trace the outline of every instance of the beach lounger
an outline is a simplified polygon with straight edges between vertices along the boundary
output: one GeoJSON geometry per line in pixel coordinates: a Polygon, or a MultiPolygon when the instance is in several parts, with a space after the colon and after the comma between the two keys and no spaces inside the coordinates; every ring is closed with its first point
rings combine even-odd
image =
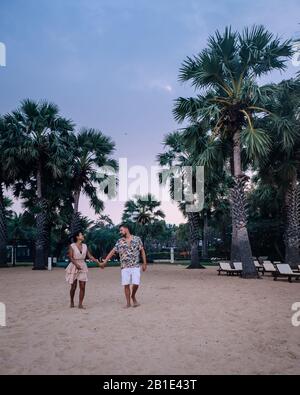
{"type": "MultiPolygon", "coordinates": [[[[242,262],[234,262],[233,265],[236,270],[240,272],[240,276],[242,276],[243,269],[243,265],[242,262]]],[[[257,278],[260,278],[259,272],[257,270],[257,278]]]]}
{"type": "Polygon", "coordinates": [[[296,280],[300,279],[300,273],[292,271],[291,267],[287,264],[278,264],[277,267],[278,271],[274,274],[274,280],[276,281],[278,277],[287,277],[289,282],[291,283],[292,282],[292,278],[295,278],[296,280]]]}
{"type": "Polygon", "coordinates": [[[295,272],[299,272],[300,274],[300,265],[298,265],[296,269],[292,269],[294,268],[291,269],[295,272]]]}
{"type": "Polygon", "coordinates": [[[254,260],[254,262],[257,272],[263,272],[264,270],[263,264],[262,266],[258,260],[254,260]]]}
{"type": "Polygon", "coordinates": [[[236,275],[241,275],[241,270],[238,270],[231,268],[230,263],[226,262],[220,262],[219,265],[220,266],[218,270],[218,275],[220,275],[222,271],[228,275],[233,275],[238,274],[236,275]]]}
{"type": "Polygon", "coordinates": [[[269,261],[267,261],[263,263],[263,269],[264,267],[263,274],[264,276],[265,274],[266,273],[270,273],[274,275],[274,274],[278,272],[277,271],[276,267],[269,261]]]}
{"type": "Polygon", "coordinates": [[[233,265],[235,270],[242,272],[243,269],[242,262],[234,262],[233,265]]]}

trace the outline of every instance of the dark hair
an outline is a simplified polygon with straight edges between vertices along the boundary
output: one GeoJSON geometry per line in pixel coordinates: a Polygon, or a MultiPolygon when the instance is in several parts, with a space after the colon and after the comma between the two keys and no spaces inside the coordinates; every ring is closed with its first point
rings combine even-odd
{"type": "Polygon", "coordinates": [[[77,241],[77,237],[83,232],[80,230],[72,234],[72,236],[70,238],[71,242],[72,242],[76,243],[77,241]]]}
{"type": "Polygon", "coordinates": [[[119,226],[119,230],[123,227],[128,229],[131,234],[131,226],[127,223],[121,223],[119,226]]]}

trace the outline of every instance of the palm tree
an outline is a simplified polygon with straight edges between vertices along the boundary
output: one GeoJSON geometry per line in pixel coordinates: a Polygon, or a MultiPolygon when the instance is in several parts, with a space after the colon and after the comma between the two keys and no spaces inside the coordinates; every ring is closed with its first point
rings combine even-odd
{"type": "Polygon", "coordinates": [[[113,222],[109,215],[101,214],[100,214],[98,218],[95,222],[95,225],[97,228],[108,227],[112,228],[114,226],[113,223],[113,222]]]}
{"type": "Polygon", "coordinates": [[[2,212],[1,217],[2,225],[1,229],[1,233],[2,241],[1,239],[2,259],[2,264],[0,264],[0,267],[4,267],[7,266],[7,244],[9,237],[9,233],[8,224],[11,219],[13,216],[13,212],[11,209],[13,202],[11,199],[2,195],[0,200],[1,202],[1,208],[2,212]]]}
{"type": "Polygon", "coordinates": [[[136,230],[140,233],[143,243],[144,243],[149,230],[149,227],[161,219],[165,218],[165,215],[163,211],[159,209],[161,202],[157,201],[155,197],[149,193],[148,195],[142,196],[137,195],[132,199],[128,200],[125,204],[122,221],[126,223],[132,223],[138,225],[136,230]]]}
{"type": "Polygon", "coordinates": [[[236,234],[236,242],[240,258],[243,263],[243,277],[256,277],[256,270],[253,262],[247,227],[247,220],[245,204],[245,183],[247,179],[243,171],[241,157],[242,144],[246,145],[249,153],[254,156],[268,154],[270,143],[268,136],[263,130],[256,128],[256,118],[258,114],[267,115],[266,102],[269,102],[269,96],[266,91],[257,85],[257,78],[267,74],[274,70],[285,70],[287,59],[292,56],[292,50],[291,41],[282,42],[262,26],[255,26],[250,29],[246,29],[240,34],[227,27],[223,34],[216,32],[215,36],[209,38],[208,45],[198,56],[190,57],[184,62],[180,71],[180,78],[182,82],[191,81],[193,86],[202,92],[195,98],[185,99],[180,97],[175,104],[174,113],[176,120],[181,122],[187,119],[194,121],[208,119],[212,128],[212,138],[218,139],[223,136],[230,140],[232,149],[232,168],[233,184],[230,197],[233,227],[233,234],[236,234]]]}
{"type": "Polygon", "coordinates": [[[155,197],[150,194],[145,195],[147,196],[141,196],[137,195],[132,199],[126,202],[124,211],[122,219],[125,222],[136,222],[142,225],[145,225],[153,222],[160,218],[164,218],[165,214],[159,209],[161,202],[157,201],[155,197]]]}
{"type": "Polygon", "coordinates": [[[61,117],[58,108],[55,104],[44,102],[36,102],[29,100],[24,100],[19,109],[4,117],[11,132],[17,136],[21,141],[20,145],[10,147],[10,151],[14,157],[26,162],[26,167],[24,171],[28,171],[27,178],[34,177],[35,183],[36,230],[37,229],[35,252],[34,270],[44,270],[46,264],[45,255],[45,250],[47,243],[47,197],[45,194],[45,190],[47,182],[46,174],[50,174],[54,178],[63,177],[70,159],[71,150],[67,143],[67,138],[69,134],[73,129],[73,125],[71,121],[61,117]]]}
{"type": "MultiPolygon", "coordinates": [[[[0,183],[0,267],[6,266],[7,264],[7,228],[5,212],[5,204],[4,202],[5,200],[3,192],[3,176],[0,175],[1,178],[0,183]]],[[[0,158],[1,162],[3,161],[0,158]]]]}
{"type": "MultiPolygon", "coordinates": [[[[83,128],[78,134],[75,139],[75,155],[73,160],[71,186],[73,193],[74,206],[73,215],[71,226],[71,234],[81,229],[80,228],[80,222],[79,203],[81,194],[83,193],[89,198],[91,206],[92,206],[98,215],[103,209],[103,201],[100,200],[97,195],[97,185],[100,186],[103,181],[102,177],[99,173],[101,169],[105,167],[115,170],[117,169],[117,162],[109,157],[114,151],[115,145],[110,138],[104,135],[100,131],[93,129],[87,129],[83,128]]],[[[111,193],[113,192],[106,189],[101,192],[107,193],[111,193]]]]}
{"type": "Polygon", "coordinates": [[[7,204],[10,203],[4,195],[4,189],[11,187],[19,176],[25,162],[17,159],[14,155],[14,151],[9,149],[12,147],[18,146],[19,142],[11,131],[5,117],[0,117],[0,266],[6,266],[7,264],[7,204]]]}
{"type": "MultiPolygon", "coordinates": [[[[167,135],[164,142],[164,145],[167,151],[157,156],[160,166],[165,167],[167,166],[168,170],[175,169],[175,174],[169,173],[170,185],[170,195],[173,200],[176,192],[174,189],[176,184],[175,178],[180,178],[181,180],[184,176],[184,167],[187,166],[193,165],[193,158],[188,146],[184,142],[181,132],[177,131],[167,135]]],[[[199,212],[189,212],[186,208],[186,203],[182,199],[178,204],[180,210],[188,220],[189,234],[190,234],[191,262],[188,268],[205,268],[200,263],[199,253],[200,231],[200,227],[201,225],[199,212]]],[[[160,181],[163,181],[161,177],[160,181]]]]}
{"type": "MultiPolygon", "coordinates": [[[[179,207],[186,217],[187,217],[190,231],[191,249],[191,264],[188,268],[203,268],[199,260],[199,252],[198,252],[200,237],[200,229],[203,228],[202,258],[208,258],[208,219],[212,206],[213,200],[220,186],[224,187],[222,181],[225,176],[223,171],[226,149],[223,141],[211,141],[209,133],[209,125],[204,122],[202,123],[196,123],[180,131],[175,132],[168,135],[165,140],[165,145],[167,152],[158,156],[158,159],[161,166],[168,166],[169,170],[175,166],[183,171],[185,166],[204,166],[205,170],[205,197],[204,206],[201,212],[189,212],[186,208],[187,202],[184,201],[180,202],[179,207]]],[[[173,196],[174,180],[171,180],[171,196],[173,196]]],[[[178,176],[183,177],[184,173],[178,176]]]]}
{"type": "Polygon", "coordinates": [[[284,203],[285,231],[284,237],[285,247],[285,262],[296,268],[300,261],[300,256],[299,252],[300,244],[300,201],[299,197],[300,155],[300,121],[299,117],[300,79],[292,79],[287,81],[283,81],[272,88],[277,89],[269,108],[276,116],[269,118],[263,127],[269,131],[272,142],[272,149],[268,156],[259,162],[257,167],[259,172],[257,176],[261,179],[260,187],[275,187],[279,196],[281,196],[284,203]]]}

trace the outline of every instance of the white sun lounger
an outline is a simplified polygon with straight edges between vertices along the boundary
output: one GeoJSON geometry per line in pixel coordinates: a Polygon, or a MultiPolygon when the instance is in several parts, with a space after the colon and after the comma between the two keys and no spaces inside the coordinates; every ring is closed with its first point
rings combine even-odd
{"type": "Polygon", "coordinates": [[[220,275],[222,271],[228,275],[235,275],[233,274],[241,275],[241,270],[239,270],[231,268],[230,263],[221,261],[219,264],[218,275],[220,275]]]}
{"type": "Polygon", "coordinates": [[[242,262],[234,262],[233,265],[235,270],[242,271],[243,269],[242,262]]]}
{"type": "Polygon", "coordinates": [[[263,264],[262,266],[258,260],[254,260],[254,264],[256,268],[257,271],[259,272],[263,272],[264,270],[263,264]]]}
{"type": "Polygon", "coordinates": [[[270,262],[266,262],[268,261],[264,262],[263,265],[264,270],[263,271],[263,276],[266,272],[267,273],[275,274],[277,271],[276,267],[270,262]]]}
{"type": "Polygon", "coordinates": [[[292,282],[292,278],[295,278],[296,280],[300,279],[300,273],[296,272],[293,272],[291,268],[288,264],[278,264],[277,267],[278,271],[276,272],[274,276],[274,280],[276,281],[278,277],[287,277],[289,282],[291,283],[292,282]]]}

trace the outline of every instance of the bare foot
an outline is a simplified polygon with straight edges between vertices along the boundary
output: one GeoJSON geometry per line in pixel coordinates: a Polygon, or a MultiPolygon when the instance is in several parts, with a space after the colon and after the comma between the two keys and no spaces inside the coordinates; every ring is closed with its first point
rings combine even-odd
{"type": "Polygon", "coordinates": [[[73,301],[72,303],[71,301],[70,308],[74,308],[75,306],[73,301]]]}
{"type": "Polygon", "coordinates": [[[131,304],[128,304],[123,307],[125,309],[131,308],[131,304]]]}
{"type": "Polygon", "coordinates": [[[78,308],[81,309],[86,310],[86,307],[82,306],[84,305],[79,305],[78,308]]]}
{"type": "Polygon", "coordinates": [[[133,301],[133,307],[139,307],[140,305],[136,299],[134,300],[133,301]]]}

